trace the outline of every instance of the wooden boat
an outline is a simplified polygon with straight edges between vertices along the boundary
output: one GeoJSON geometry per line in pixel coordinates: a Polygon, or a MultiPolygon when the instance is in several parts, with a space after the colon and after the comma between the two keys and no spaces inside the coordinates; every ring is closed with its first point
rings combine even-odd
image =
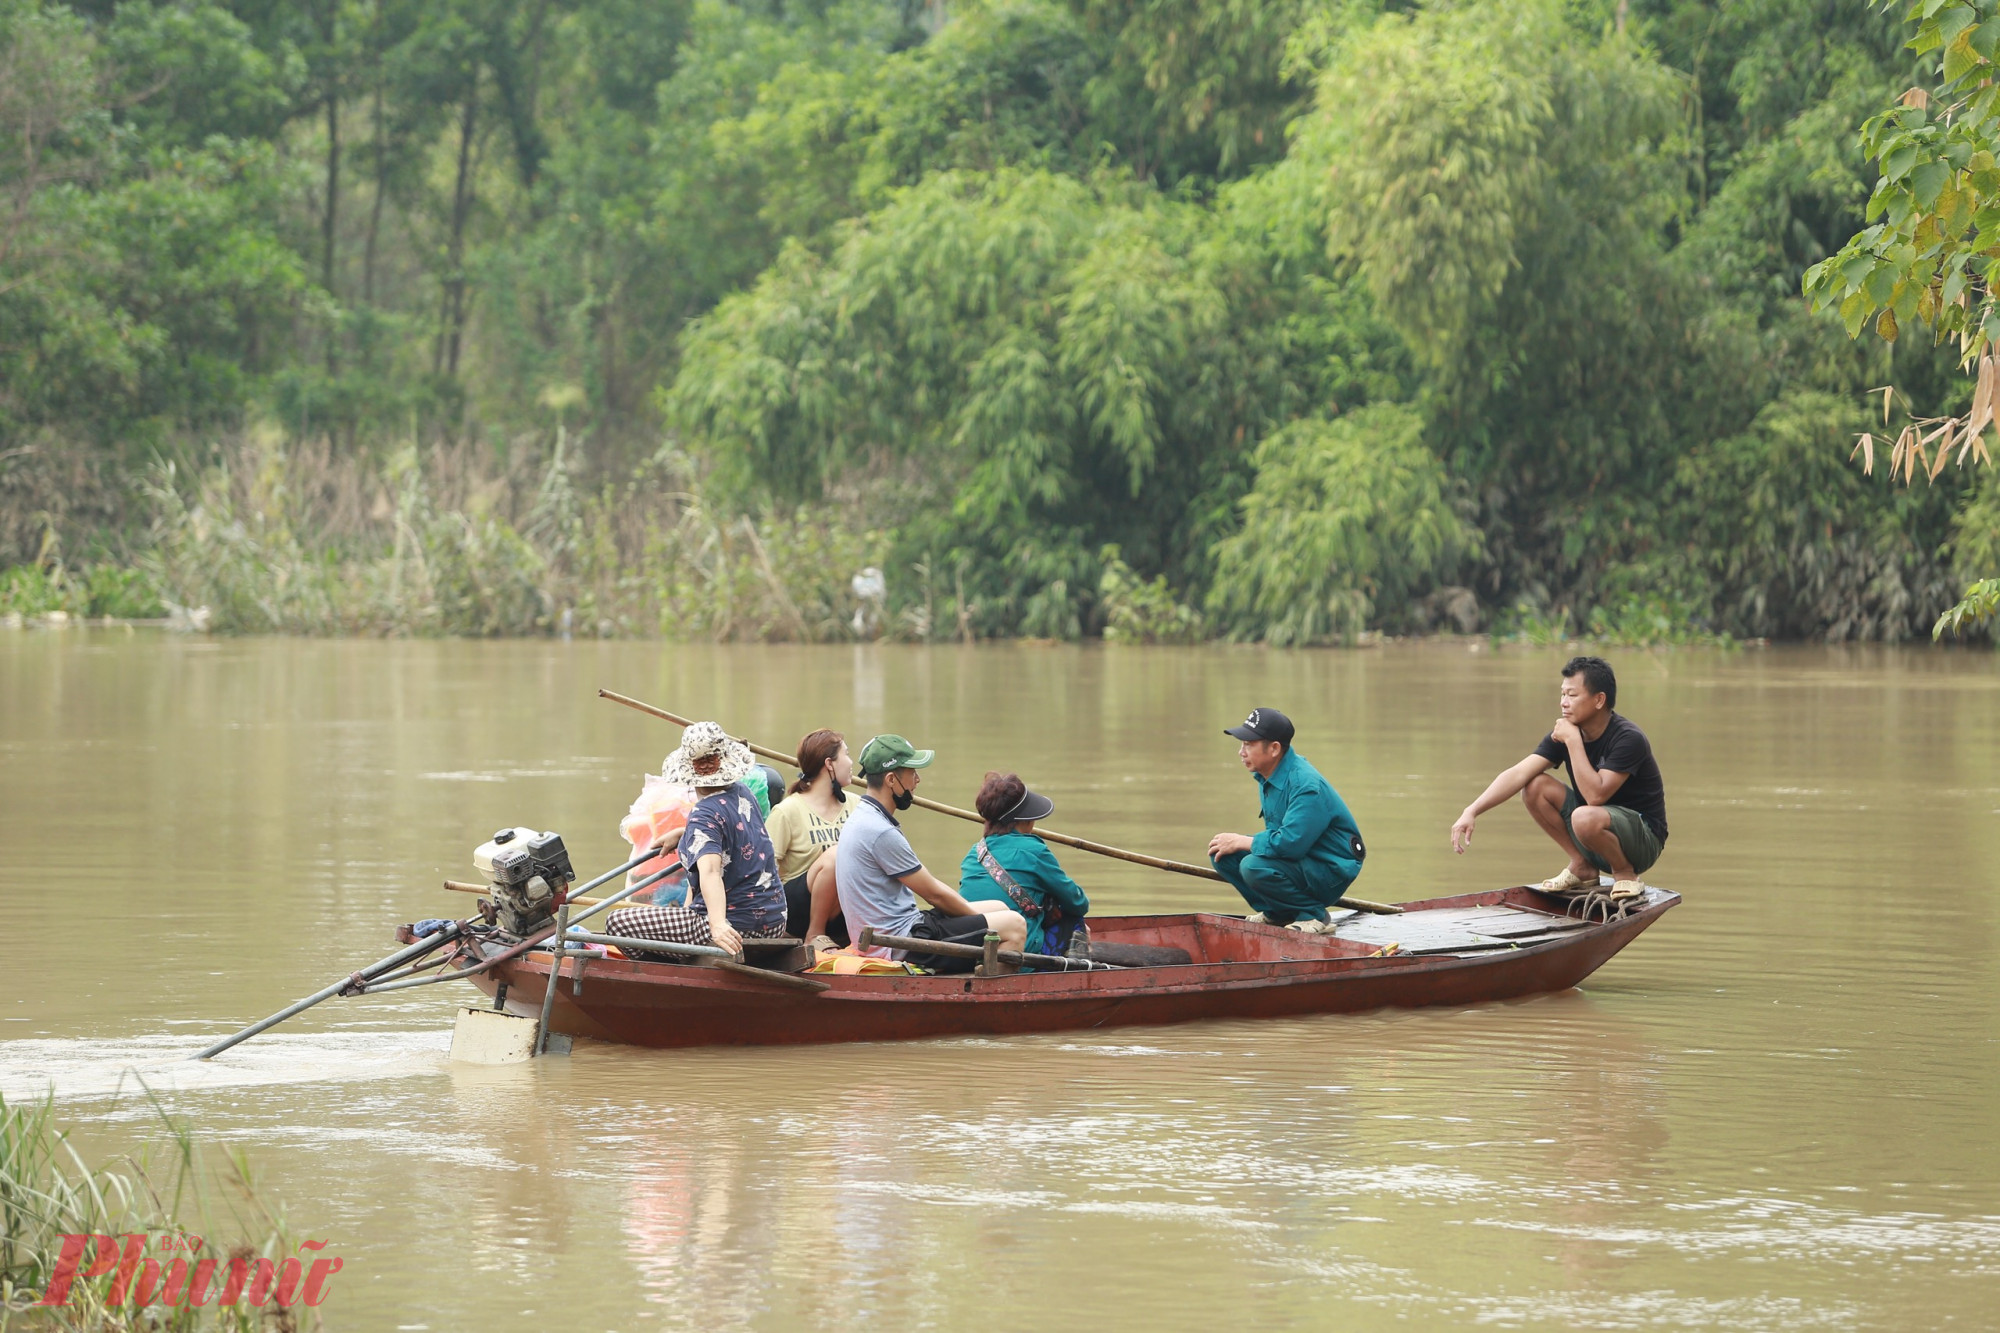
{"type": "MultiPolygon", "coordinates": [[[[1091,918],[1092,941],[1175,947],[1189,952],[1189,964],[1066,972],[1026,972],[1002,976],[816,975],[824,990],[700,966],[611,958],[565,962],[550,1018],[553,1032],[649,1047],[826,1043],[1025,1033],[1224,1018],[1253,1018],[1485,1002],[1575,987],[1681,899],[1655,887],[1621,919],[1588,921],[1576,909],[1523,887],[1408,903],[1400,916],[1344,914],[1333,934],[1314,936],[1213,913],[1091,918]]],[[[531,1018],[540,1014],[552,956],[535,950],[469,978],[491,997],[503,984],[505,1010],[531,1018]]]]}

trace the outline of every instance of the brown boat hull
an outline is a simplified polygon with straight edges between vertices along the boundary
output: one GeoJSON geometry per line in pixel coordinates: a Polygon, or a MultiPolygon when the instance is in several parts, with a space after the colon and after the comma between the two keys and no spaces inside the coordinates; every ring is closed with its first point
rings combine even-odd
{"type": "MultiPolygon", "coordinates": [[[[1265,1018],[1401,1007],[1472,1004],[1574,988],[1680,899],[1657,890],[1645,908],[1620,920],[1586,926],[1540,943],[1480,952],[1375,957],[1371,946],[1284,931],[1209,914],[1092,919],[1093,938],[1195,947],[1196,963],[1178,966],[978,978],[962,976],[823,976],[830,988],[815,992],[704,968],[606,958],[588,961],[578,987],[573,964],[566,962],[552,1012],[552,1030],[570,1035],[659,1048],[711,1045],[804,1044],[1029,1033],[1227,1018],[1265,1018]]],[[[549,975],[549,955],[533,952],[472,978],[490,996],[504,982],[509,1012],[539,1015],[549,975]]],[[[1496,905],[1548,907],[1527,889],[1512,889],[1405,904],[1412,910],[1496,905]]]]}

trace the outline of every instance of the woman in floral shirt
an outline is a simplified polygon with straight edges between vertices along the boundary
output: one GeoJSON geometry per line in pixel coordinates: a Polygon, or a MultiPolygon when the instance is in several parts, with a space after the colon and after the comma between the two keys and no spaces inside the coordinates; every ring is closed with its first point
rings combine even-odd
{"type": "Polygon", "coordinates": [[[662,771],[668,780],[693,786],[700,798],[690,814],[678,848],[681,861],[697,873],[686,905],[628,907],[612,911],[607,920],[607,933],[674,943],[711,944],[740,955],[744,938],[773,938],[785,935],[786,900],[772,843],[754,795],[742,781],[756,764],[748,747],[728,737],[717,722],[699,722],[688,728],[680,748],[668,756],[662,771]]]}

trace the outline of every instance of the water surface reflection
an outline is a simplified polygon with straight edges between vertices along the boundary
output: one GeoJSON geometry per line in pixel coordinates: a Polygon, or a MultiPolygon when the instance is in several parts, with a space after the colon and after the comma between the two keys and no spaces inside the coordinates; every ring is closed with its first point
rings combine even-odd
{"type": "MultiPolygon", "coordinates": [[[[1471,792],[1547,724],[1555,653],[1476,653],[1437,643],[1349,653],[1078,649],[674,648],[628,645],[208,642],[93,634],[0,636],[0,895],[49,918],[37,948],[14,955],[0,1009],[0,1090],[12,1098],[54,1086],[87,1151],[122,1149],[149,1130],[140,1079],[221,1143],[248,1148],[293,1216],[347,1257],[332,1328],[1106,1326],[1897,1328],[1984,1324],[2000,1298],[2000,1085],[2000,674],[1987,656],[1820,650],[1621,658],[1623,702],[1655,739],[1668,779],[1675,835],[1656,877],[1688,900],[1579,992],[1481,1008],[849,1048],[652,1053],[596,1044],[533,1067],[470,1069],[444,1059],[452,997],[429,990],[323,1008],[204,1067],[180,1058],[200,1043],[386,951],[386,923],[448,910],[434,887],[492,827],[524,821],[561,829],[585,865],[619,860],[616,818],[674,733],[591,698],[602,683],[784,743],[814,725],[896,729],[941,752],[925,791],[964,802],[987,766],[1019,767],[1062,804],[1060,827],[1181,857],[1252,816],[1254,797],[1215,728],[1257,703],[1284,704],[1369,831],[1371,897],[1458,891],[1552,870],[1526,821],[1488,816],[1474,857],[1451,858],[1443,831],[1471,792]]],[[[1202,884],[1066,857],[1105,910],[1179,910],[1221,902],[1202,884]]],[[[965,831],[916,814],[910,832],[927,861],[956,865],[965,831]]]]}

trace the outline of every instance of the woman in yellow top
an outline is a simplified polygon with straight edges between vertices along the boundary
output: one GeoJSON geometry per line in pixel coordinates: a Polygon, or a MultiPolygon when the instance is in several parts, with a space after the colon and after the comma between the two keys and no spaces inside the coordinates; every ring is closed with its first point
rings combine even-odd
{"type": "Polygon", "coordinates": [[[786,893],[788,934],[812,942],[826,935],[834,947],[845,947],[849,942],[836,894],[834,849],[848,812],[845,789],[855,767],[841,733],[816,729],[801,740],[797,754],[800,777],[766,819],[786,893]]]}

